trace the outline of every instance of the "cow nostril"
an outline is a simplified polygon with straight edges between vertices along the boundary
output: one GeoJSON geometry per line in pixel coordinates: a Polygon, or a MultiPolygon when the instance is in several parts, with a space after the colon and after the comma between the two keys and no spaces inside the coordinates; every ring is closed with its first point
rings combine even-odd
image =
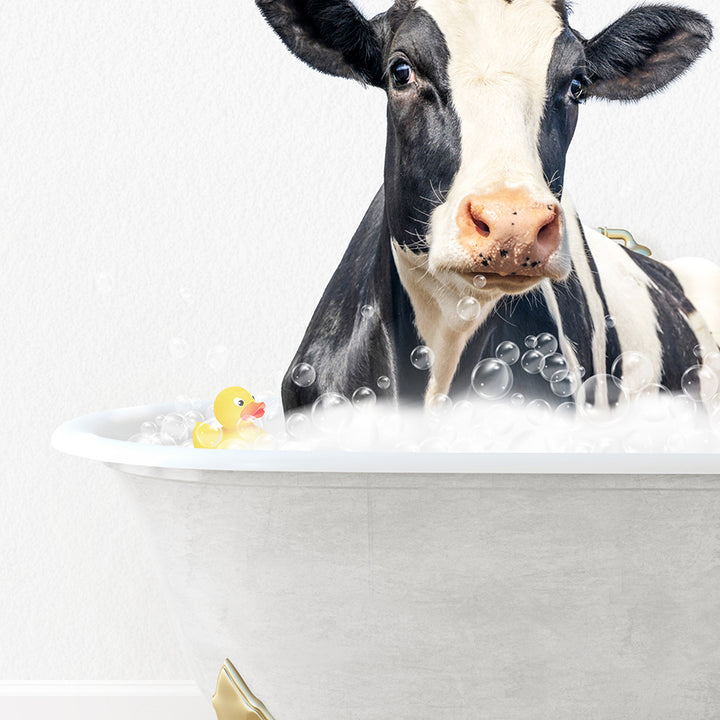
{"type": "Polygon", "coordinates": [[[473,217],[473,221],[476,227],[478,232],[481,236],[486,238],[490,236],[490,229],[489,225],[479,218],[473,217]]]}
{"type": "Polygon", "coordinates": [[[537,236],[537,244],[540,246],[557,245],[559,239],[560,219],[559,214],[556,210],[551,217],[540,229],[537,236]]]}

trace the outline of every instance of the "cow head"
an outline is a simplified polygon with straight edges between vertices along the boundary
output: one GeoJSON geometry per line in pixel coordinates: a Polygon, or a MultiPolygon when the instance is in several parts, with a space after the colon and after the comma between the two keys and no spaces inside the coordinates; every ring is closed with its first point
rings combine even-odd
{"type": "MultiPolygon", "coordinates": [[[[388,98],[388,130],[385,167],[385,212],[400,276],[417,310],[426,301],[440,307],[442,319],[452,325],[458,299],[470,294],[481,298],[526,292],[544,278],[561,279],[571,270],[562,199],[566,153],[575,129],[580,103],[587,98],[633,101],[659,90],[684,72],[707,47],[713,33],[709,21],[697,12],[665,5],[636,7],[593,38],[585,39],[570,27],[564,0],[397,0],[388,11],[368,21],[349,0],[255,0],[267,19],[294,54],[318,70],[383,88],[388,98]]],[[[417,325],[424,337],[439,317],[428,313],[417,325]]]]}

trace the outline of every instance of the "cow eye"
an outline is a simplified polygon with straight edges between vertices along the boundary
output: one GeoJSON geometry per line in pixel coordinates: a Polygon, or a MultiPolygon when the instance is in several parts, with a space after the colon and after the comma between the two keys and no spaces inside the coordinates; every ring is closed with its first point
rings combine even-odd
{"type": "Polygon", "coordinates": [[[391,73],[393,81],[396,86],[407,86],[415,80],[415,73],[410,65],[405,60],[397,60],[391,67],[391,73]]]}
{"type": "Polygon", "coordinates": [[[587,85],[587,78],[584,76],[576,76],[571,82],[568,91],[569,98],[575,103],[578,104],[585,100],[585,92],[587,85]]]}

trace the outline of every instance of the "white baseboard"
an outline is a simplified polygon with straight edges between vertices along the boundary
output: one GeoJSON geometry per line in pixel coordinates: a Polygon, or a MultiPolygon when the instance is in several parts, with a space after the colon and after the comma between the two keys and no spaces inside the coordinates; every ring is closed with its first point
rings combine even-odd
{"type": "Polygon", "coordinates": [[[31,684],[15,685],[0,685],[0,719],[7,720],[104,720],[217,720],[209,700],[193,684],[173,685],[36,685],[31,684]]]}

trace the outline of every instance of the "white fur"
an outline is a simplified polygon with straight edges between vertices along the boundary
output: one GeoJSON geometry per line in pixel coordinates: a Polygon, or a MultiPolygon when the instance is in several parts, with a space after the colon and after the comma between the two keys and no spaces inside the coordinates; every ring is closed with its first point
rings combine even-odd
{"type": "Polygon", "coordinates": [[[488,316],[502,296],[503,292],[478,290],[470,283],[459,277],[438,277],[428,272],[428,254],[415,254],[393,240],[392,251],[400,279],[410,298],[414,311],[417,330],[424,343],[433,350],[435,358],[425,396],[426,403],[435,395],[448,393],[460,358],[468,341],[488,316]],[[458,302],[465,297],[474,297],[480,304],[478,317],[470,322],[463,320],[458,313],[458,302]]]}
{"type": "Polygon", "coordinates": [[[558,337],[559,349],[565,358],[571,373],[573,373],[576,377],[580,377],[579,369],[580,367],[575,350],[575,347],[565,334],[561,315],[558,302],[551,281],[546,279],[542,281],[541,286],[548,310],[556,323],[558,331],[558,337]]]}
{"type": "MultiPolygon", "coordinates": [[[[467,252],[459,243],[456,217],[461,202],[468,194],[483,194],[497,187],[524,187],[536,201],[550,204],[556,202],[545,181],[537,144],[546,98],[546,77],[555,42],[563,27],[561,18],[549,0],[469,0],[422,0],[417,4],[431,15],[444,35],[450,52],[448,71],[453,103],[461,124],[462,151],[460,167],[444,203],[434,210],[429,224],[430,270],[461,265],[468,263],[467,252]]],[[[567,248],[562,246],[548,263],[549,273],[567,257],[567,248]]]]}
{"type": "MultiPolygon", "coordinates": [[[[717,352],[720,341],[720,267],[708,260],[697,258],[680,258],[664,263],[674,272],[686,295],[697,310],[688,316],[688,322],[695,334],[701,349],[702,363],[715,372],[716,376],[720,378],[720,357],[717,352]]],[[[708,388],[703,380],[701,388],[701,395],[705,401],[709,401],[716,391],[714,387],[708,388]]]]}
{"type": "MultiPolygon", "coordinates": [[[[644,377],[646,382],[659,383],[662,376],[662,348],[658,331],[657,312],[649,291],[653,282],[617,243],[604,236],[597,230],[585,227],[587,242],[597,267],[610,316],[614,319],[621,353],[632,351],[640,353],[647,357],[653,367],[651,377],[644,377]]],[[[629,387],[637,387],[643,384],[641,379],[624,374],[623,379],[629,387]]],[[[595,372],[602,372],[599,366],[595,372]]]]}
{"type": "Polygon", "coordinates": [[[665,263],[675,274],[685,293],[702,317],[713,336],[715,345],[720,345],[720,267],[711,261],[699,258],[679,258],[665,263]]]}
{"type": "Polygon", "coordinates": [[[592,270],[586,255],[582,230],[569,194],[565,191],[563,200],[569,248],[576,274],[585,294],[587,305],[593,328],[591,343],[592,368],[585,368],[587,377],[605,371],[607,339],[604,307],[600,296],[596,289],[592,270]]]}

